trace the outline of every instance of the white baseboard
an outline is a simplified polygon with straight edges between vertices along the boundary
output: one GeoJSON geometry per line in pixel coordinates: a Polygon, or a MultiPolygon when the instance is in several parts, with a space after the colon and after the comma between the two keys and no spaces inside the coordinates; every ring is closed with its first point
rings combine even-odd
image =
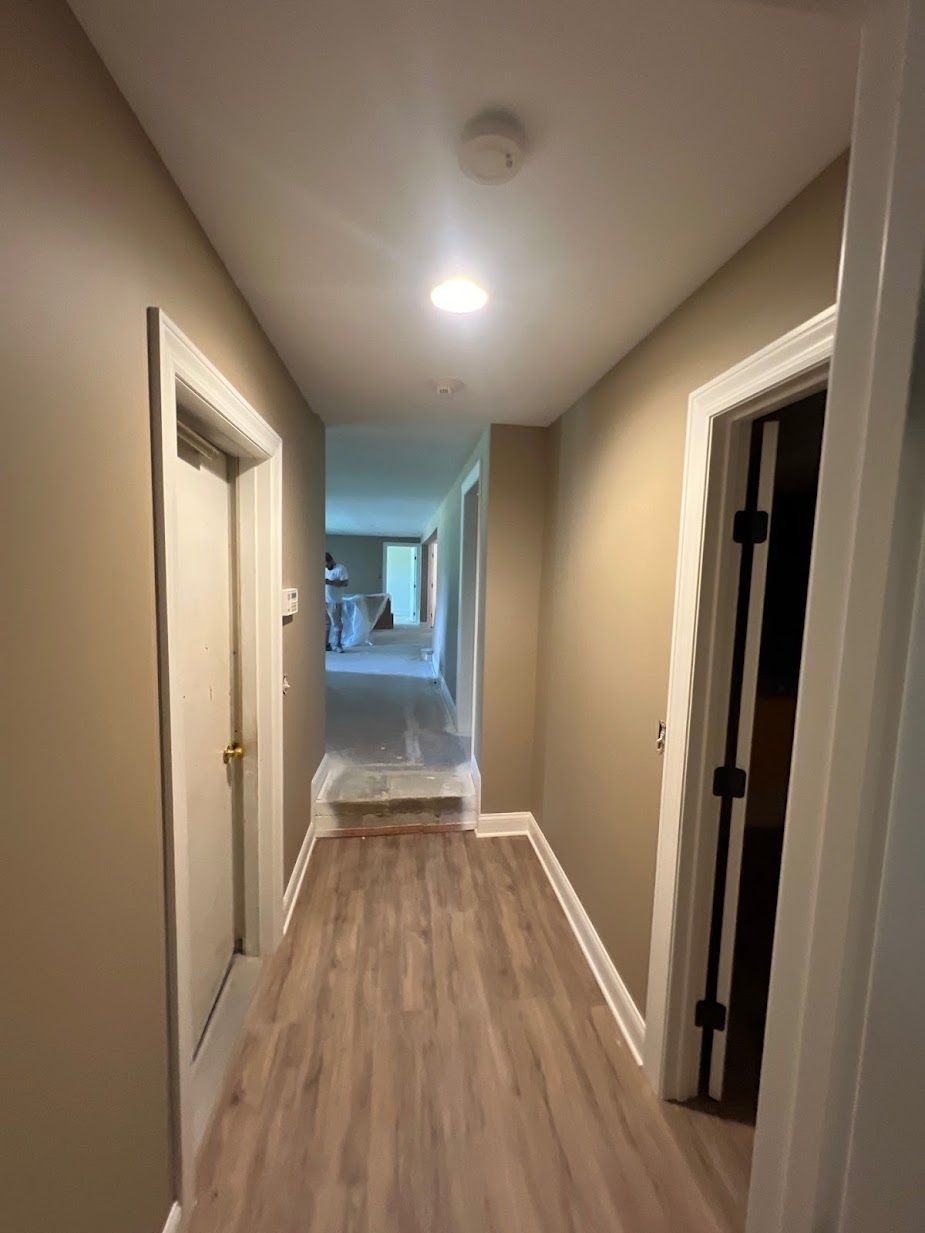
{"type": "Polygon", "coordinates": [[[163,1228],[163,1233],[179,1233],[181,1225],[181,1208],[178,1202],[174,1202],[169,1213],[165,1224],[163,1228]]]}
{"type": "Polygon", "coordinates": [[[439,668],[436,660],[432,654],[431,659],[432,671],[435,683],[440,691],[445,705],[450,716],[453,727],[456,728],[458,723],[456,707],[455,702],[449,690],[445,680],[439,668]]]}
{"type": "Polygon", "coordinates": [[[604,996],[637,1063],[642,1066],[645,1035],[645,1021],[628,990],[558,859],[535,819],[531,813],[529,835],[534,848],[604,996]]]}
{"type": "Polygon", "coordinates": [[[526,835],[529,839],[622,1034],[637,1063],[642,1066],[645,1035],[645,1022],[566,874],[532,813],[480,814],[477,829],[478,836],[526,835]]]}
{"type": "Polygon", "coordinates": [[[316,804],[321,787],[327,775],[327,758],[325,754],[311,781],[310,798],[310,808],[311,818],[291,875],[283,896],[283,934],[287,933],[295,904],[298,898],[318,832],[315,823],[316,804]]]}
{"type": "Polygon", "coordinates": [[[477,835],[481,837],[493,837],[513,835],[529,835],[533,816],[528,812],[516,812],[512,813],[479,814],[476,830],[477,835]]]}
{"type": "Polygon", "coordinates": [[[314,820],[308,827],[289,881],[283,896],[283,934],[287,933],[293,912],[303,883],[317,835],[314,820]]]}

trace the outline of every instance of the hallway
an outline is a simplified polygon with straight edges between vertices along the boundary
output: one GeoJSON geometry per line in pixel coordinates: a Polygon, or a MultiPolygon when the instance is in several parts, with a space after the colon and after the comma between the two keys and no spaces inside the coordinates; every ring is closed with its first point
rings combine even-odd
{"type": "Polygon", "coordinates": [[[288,935],[266,970],[200,1159],[199,1198],[190,1233],[618,1233],[724,1233],[741,1227],[734,1187],[735,1170],[747,1167],[747,1134],[718,1139],[728,1128],[688,1110],[658,1105],[622,1039],[527,839],[478,839],[470,835],[410,835],[318,843],[288,935]]]}
{"type": "Polygon", "coordinates": [[[427,626],[417,625],[372,632],[373,644],[326,655],[327,755],[315,813],[318,832],[354,833],[358,830],[471,825],[475,819],[475,800],[469,763],[468,742],[455,731],[447,703],[434,679],[430,656],[431,632],[427,626]]]}

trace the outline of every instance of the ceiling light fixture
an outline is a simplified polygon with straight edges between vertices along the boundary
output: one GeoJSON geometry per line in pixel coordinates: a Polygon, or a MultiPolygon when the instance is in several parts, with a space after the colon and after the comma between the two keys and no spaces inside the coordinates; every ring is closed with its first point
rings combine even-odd
{"type": "Polygon", "coordinates": [[[488,299],[488,292],[470,279],[463,277],[454,277],[435,286],[431,292],[431,301],[438,308],[444,311],[456,313],[467,313],[479,310],[485,305],[488,299]]]}

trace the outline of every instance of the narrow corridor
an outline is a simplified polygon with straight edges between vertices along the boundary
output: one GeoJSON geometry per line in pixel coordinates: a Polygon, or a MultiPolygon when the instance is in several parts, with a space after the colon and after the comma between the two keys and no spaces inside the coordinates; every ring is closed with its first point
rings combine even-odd
{"type": "Polygon", "coordinates": [[[200,1159],[199,1198],[190,1233],[704,1233],[739,1230],[751,1132],[657,1101],[624,1043],[527,839],[430,834],[317,843],[289,933],[267,967],[200,1159]]]}

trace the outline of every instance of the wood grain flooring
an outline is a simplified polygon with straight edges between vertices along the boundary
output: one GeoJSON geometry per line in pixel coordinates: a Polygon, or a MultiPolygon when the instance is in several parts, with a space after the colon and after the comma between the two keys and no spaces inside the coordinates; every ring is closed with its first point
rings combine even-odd
{"type": "Polygon", "coordinates": [[[288,934],[266,971],[199,1159],[199,1203],[190,1223],[191,1233],[734,1233],[742,1228],[739,1148],[688,1110],[658,1104],[630,1055],[527,840],[455,834],[418,834],[318,842],[288,934]]]}

